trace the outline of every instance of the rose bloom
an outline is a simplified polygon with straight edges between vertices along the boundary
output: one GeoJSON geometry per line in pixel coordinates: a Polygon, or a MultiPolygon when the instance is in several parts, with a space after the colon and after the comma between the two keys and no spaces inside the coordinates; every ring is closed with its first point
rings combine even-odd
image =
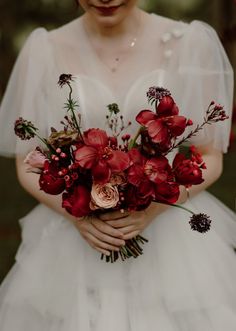
{"type": "Polygon", "coordinates": [[[91,199],[90,208],[94,210],[97,209],[104,208],[102,209],[107,209],[116,207],[119,201],[119,193],[117,187],[112,185],[108,183],[103,185],[101,184],[95,184],[92,186],[91,195],[91,199]]]}

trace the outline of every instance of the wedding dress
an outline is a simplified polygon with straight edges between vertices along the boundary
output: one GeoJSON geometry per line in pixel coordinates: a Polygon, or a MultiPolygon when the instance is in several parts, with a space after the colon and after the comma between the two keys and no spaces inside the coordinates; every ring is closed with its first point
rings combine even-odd
{"type": "MultiPolygon", "coordinates": [[[[16,262],[3,283],[0,292],[0,331],[236,331],[236,257],[233,249],[236,245],[236,226],[233,213],[219,201],[207,192],[203,192],[187,201],[185,205],[194,211],[208,213],[213,221],[211,231],[204,235],[191,231],[188,222],[189,214],[176,208],[170,208],[155,219],[143,234],[149,241],[144,248],[144,254],[136,259],[110,264],[100,260],[100,254],[88,245],[71,223],[41,203],[20,221],[22,228],[22,241],[16,256],[16,262]]],[[[116,72],[112,72],[94,51],[83,27],[83,18],[78,19],[58,29],[48,32],[42,28],[36,29],[28,39],[16,63],[0,111],[1,134],[0,149],[4,155],[24,154],[38,144],[38,141],[22,142],[13,137],[13,122],[20,116],[35,123],[43,136],[47,135],[51,127],[59,128],[67,93],[66,88],[60,89],[56,83],[61,72],[74,74],[73,95],[79,102],[83,128],[104,127],[108,103],[117,102],[126,122],[130,120],[134,123],[127,130],[132,134],[136,131],[135,116],[140,110],[152,107],[147,103],[146,92],[150,86],[162,86],[170,90],[183,115],[200,124],[205,112],[212,99],[224,105],[227,112],[231,109],[233,76],[231,67],[215,32],[207,25],[198,21],[187,24],[151,14],[144,30],[140,32],[136,45],[122,58],[116,72]]],[[[213,126],[209,126],[190,141],[198,145],[212,141],[215,147],[226,153],[231,121],[226,121],[213,126]]]]}

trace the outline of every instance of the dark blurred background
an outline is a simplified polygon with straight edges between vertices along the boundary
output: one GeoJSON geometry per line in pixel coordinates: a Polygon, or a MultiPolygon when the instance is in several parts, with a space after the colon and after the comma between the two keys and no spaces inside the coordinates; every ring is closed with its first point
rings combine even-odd
{"type": "MultiPolygon", "coordinates": [[[[51,29],[59,26],[77,17],[81,13],[73,0],[24,0],[18,1],[0,0],[0,101],[2,97],[11,71],[17,55],[28,34],[36,27],[41,26],[51,29]]],[[[235,70],[236,67],[236,0],[213,0],[209,1],[201,0],[142,0],[139,4],[148,11],[153,12],[179,20],[187,21],[188,22],[195,19],[203,20],[213,26],[217,31],[235,70]]],[[[25,215],[36,203],[19,185],[16,178],[14,160],[8,159],[0,158],[0,282],[7,273],[14,262],[14,257],[20,242],[20,229],[18,223],[18,219],[25,215]]],[[[235,123],[235,110],[231,138],[231,144],[229,152],[225,157],[224,166],[224,173],[220,179],[208,190],[216,196],[232,209],[235,210],[236,187],[236,177],[235,173],[236,165],[236,147],[235,136],[236,132],[235,123]]]]}

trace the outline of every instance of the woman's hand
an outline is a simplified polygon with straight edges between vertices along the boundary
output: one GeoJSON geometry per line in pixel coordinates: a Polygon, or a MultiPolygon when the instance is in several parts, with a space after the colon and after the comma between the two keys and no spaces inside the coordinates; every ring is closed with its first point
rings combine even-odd
{"type": "Polygon", "coordinates": [[[101,218],[106,224],[111,226],[115,229],[119,229],[120,232],[124,235],[123,239],[126,240],[131,239],[139,234],[152,222],[153,218],[145,211],[133,211],[135,212],[121,214],[123,213],[117,212],[107,213],[100,216],[100,220],[101,218]]]}
{"type": "Polygon", "coordinates": [[[121,246],[125,245],[124,236],[122,231],[115,228],[111,225],[97,218],[93,217],[91,218],[76,220],[75,225],[84,239],[86,240],[91,247],[102,253],[106,255],[110,255],[110,251],[118,251],[121,246]]]}

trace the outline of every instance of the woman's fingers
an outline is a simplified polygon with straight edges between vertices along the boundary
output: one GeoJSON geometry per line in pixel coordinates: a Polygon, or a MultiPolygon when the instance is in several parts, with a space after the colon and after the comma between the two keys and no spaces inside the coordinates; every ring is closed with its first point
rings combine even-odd
{"type": "Polygon", "coordinates": [[[130,218],[123,218],[125,219],[121,219],[106,221],[106,225],[107,224],[115,228],[120,228],[125,227],[131,224],[135,223],[135,220],[134,220],[130,218]]]}
{"type": "Polygon", "coordinates": [[[128,212],[124,212],[122,213],[119,211],[112,211],[114,212],[109,212],[99,215],[99,219],[105,221],[114,220],[124,218],[129,216],[129,213],[128,212]]]}
{"type": "Polygon", "coordinates": [[[112,250],[113,251],[119,251],[119,247],[111,245],[108,243],[102,241],[92,234],[91,233],[87,233],[86,238],[86,240],[90,243],[91,247],[95,248],[95,249],[99,248],[102,249],[108,253],[108,252],[112,250]]]}
{"type": "Polygon", "coordinates": [[[91,222],[91,223],[95,228],[101,232],[113,237],[119,238],[123,238],[123,234],[120,230],[116,229],[112,226],[108,224],[107,223],[107,222],[102,221],[98,219],[93,219],[91,222]]]}
{"type": "Polygon", "coordinates": [[[131,232],[130,232],[125,235],[124,238],[126,240],[132,239],[133,238],[137,236],[140,232],[141,231],[136,230],[131,232]]]}
{"type": "MultiPolygon", "coordinates": [[[[118,238],[113,237],[105,234],[101,232],[94,227],[94,228],[91,229],[91,234],[95,237],[100,241],[101,241],[102,243],[109,244],[109,249],[114,250],[124,245],[125,245],[125,241],[118,238]]],[[[105,248],[104,245],[103,248],[105,248]]]]}

